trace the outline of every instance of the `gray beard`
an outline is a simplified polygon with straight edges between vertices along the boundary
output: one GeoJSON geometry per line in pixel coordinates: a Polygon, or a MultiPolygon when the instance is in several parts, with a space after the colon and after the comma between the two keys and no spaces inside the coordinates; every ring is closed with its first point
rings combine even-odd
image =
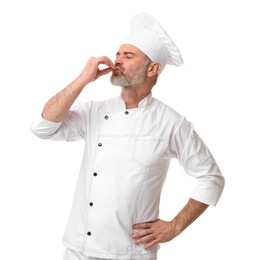
{"type": "Polygon", "coordinates": [[[118,86],[125,88],[136,87],[142,83],[144,81],[146,73],[147,65],[145,64],[140,70],[136,72],[134,76],[131,76],[124,74],[122,71],[121,74],[117,75],[112,74],[110,78],[110,81],[113,85],[118,86]]]}
{"type": "Polygon", "coordinates": [[[128,75],[121,74],[119,75],[112,75],[111,74],[110,81],[112,84],[113,85],[123,87],[123,88],[132,87],[136,86],[139,82],[138,81],[140,80],[137,80],[132,77],[126,76],[128,75]]]}

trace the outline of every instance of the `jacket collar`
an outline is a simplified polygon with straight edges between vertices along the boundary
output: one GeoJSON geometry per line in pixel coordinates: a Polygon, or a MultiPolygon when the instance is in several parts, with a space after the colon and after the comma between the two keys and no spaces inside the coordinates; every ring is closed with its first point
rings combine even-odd
{"type": "MultiPolygon", "coordinates": [[[[142,108],[148,106],[152,101],[152,91],[151,93],[141,100],[138,105],[138,108],[142,108]]],[[[120,95],[120,101],[121,105],[125,108],[124,109],[126,108],[125,103],[122,97],[120,95]]]]}

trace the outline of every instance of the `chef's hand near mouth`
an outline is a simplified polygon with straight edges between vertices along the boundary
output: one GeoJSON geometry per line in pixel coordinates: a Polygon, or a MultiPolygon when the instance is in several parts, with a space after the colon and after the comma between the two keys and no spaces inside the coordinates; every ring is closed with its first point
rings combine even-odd
{"type": "Polygon", "coordinates": [[[79,76],[80,79],[84,80],[86,84],[96,80],[96,79],[113,71],[117,71],[119,68],[106,56],[102,56],[98,57],[90,57],[87,63],[82,71],[79,76]],[[106,67],[102,69],[99,68],[99,65],[105,65],[106,67]]]}

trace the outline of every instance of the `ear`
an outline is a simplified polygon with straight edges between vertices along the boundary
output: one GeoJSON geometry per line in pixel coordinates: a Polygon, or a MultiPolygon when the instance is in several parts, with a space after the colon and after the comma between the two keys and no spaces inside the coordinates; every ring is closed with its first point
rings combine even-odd
{"type": "Polygon", "coordinates": [[[152,77],[159,73],[160,69],[160,63],[158,62],[151,62],[148,66],[147,71],[147,75],[148,77],[152,77]]]}

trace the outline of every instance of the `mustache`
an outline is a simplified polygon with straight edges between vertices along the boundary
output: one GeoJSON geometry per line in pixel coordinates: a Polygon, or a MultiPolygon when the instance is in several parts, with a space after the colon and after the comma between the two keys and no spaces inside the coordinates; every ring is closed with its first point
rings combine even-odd
{"type": "Polygon", "coordinates": [[[115,64],[116,68],[121,71],[123,70],[122,66],[119,64],[115,64]]]}

